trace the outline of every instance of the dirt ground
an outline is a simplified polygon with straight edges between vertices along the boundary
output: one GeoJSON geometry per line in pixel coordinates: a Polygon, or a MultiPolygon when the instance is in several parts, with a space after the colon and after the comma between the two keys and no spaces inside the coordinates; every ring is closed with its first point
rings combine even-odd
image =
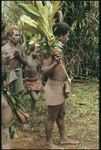
{"type": "MultiPolygon", "coordinates": [[[[27,149],[25,150],[34,149],[48,149],[48,147],[46,147],[45,142],[45,137],[34,137],[34,134],[32,134],[28,132],[26,132],[22,130],[18,130],[17,132],[17,136],[12,142],[12,149],[27,149]]],[[[93,137],[93,140],[89,141],[91,140],[87,140],[85,137],[84,141],[83,141],[79,139],[79,141],[80,143],[76,145],[70,144],[64,145],[60,146],[62,145],[59,146],[64,148],[62,149],[69,149],[69,150],[73,149],[77,150],[75,149],[95,149],[95,150],[99,149],[98,137],[93,137]]],[[[76,129],[77,131],[76,127],[72,127],[71,130],[75,132],[76,129]]],[[[55,143],[59,145],[58,142],[55,142],[55,143]]]]}
{"type": "MultiPolygon", "coordinates": [[[[82,83],[74,83],[73,86],[73,91],[71,97],[65,102],[66,104],[66,109],[65,124],[66,132],[67,136],[72,137],[70,138],[78,139],[80,143],[77,145],[67,145],[61,146],[65,149],[70,149],[68,150],[75,149],[95,149],[95,150],[99,149],[99,111],[98,92],[98,82],[92,81],[88,82],[82,83]]],[[[37,113],[35,114],[34,114],[33,118],[30,118],[26,126],[26,124],[21,127],[17,127],[16,134],[17,135],[14,140],[13,138],[12,145],[12,149],[28,149],[26,150],[33,149],[48,149],[45,145],[45,134],[44,127],[46,116],[46,106],[44,105],[44,101],[40,102],[36,104],[37,109],[37,113]]],[[[53,140],[54,140],[57,145],[58,143],[59,138],[58,130],[56,124],[54,126],[53,136],[53,140]]]]}

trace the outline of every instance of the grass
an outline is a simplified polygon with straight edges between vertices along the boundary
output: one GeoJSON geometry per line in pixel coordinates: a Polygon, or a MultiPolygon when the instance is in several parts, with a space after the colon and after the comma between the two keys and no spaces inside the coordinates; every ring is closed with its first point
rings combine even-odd
{"type": "MultiPolygon", "coordinates": [[[[77,148],[78,149],[98,149],[99,145],[99,102],[98,81],[94,80],[88,80],[88,81],[73,83],[72,84],[72,94],[70,98],[65,100],[66,109],[65,122],[66,134],[71,137],[78,139],[80,142],[80,143],[77,148]]],[[[33,119],[31,116],[28,121],[29,126],[30,127],[26,130],[35,136],[32,136],[35,137],[36,136],[41,138],[41,137],[45,138],[45,131],[44,129],[45,121],[47,114],[47,108],[45,102],[45,101],[42,96],[38,102],[36,104],[36,114],[33,115],[33,119]]],[[[27,109],[25,110],[29,112],[31,111],[30,109],[31,105],[29,96],[25,96],[22,102],[23,106],[27,109]]],[[[58,131],[56,124],[54,125],[53,138],[56,142],[57,141],[59,136],[58,131]]]]}

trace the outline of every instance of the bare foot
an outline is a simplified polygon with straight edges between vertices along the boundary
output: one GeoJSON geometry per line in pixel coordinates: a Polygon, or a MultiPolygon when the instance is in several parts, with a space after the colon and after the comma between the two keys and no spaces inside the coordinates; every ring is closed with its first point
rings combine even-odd
{"type": "Polygon", "coordinates": [[[62,147],[57,145],[52,142],[50,143],[51,142],[47,142],[46,145],[47,145],[49,149],[54,149],[52,150],[59,149],[57,150],[61,149],[65,149],[62,147]]]}
{"type": "Polygon", "coordinates": [[[75,139],[72,139],[67,137],[67,138],[60,140],[60,142],[58,143],[63,144],[79,144],[79,141],[75,139]]]}

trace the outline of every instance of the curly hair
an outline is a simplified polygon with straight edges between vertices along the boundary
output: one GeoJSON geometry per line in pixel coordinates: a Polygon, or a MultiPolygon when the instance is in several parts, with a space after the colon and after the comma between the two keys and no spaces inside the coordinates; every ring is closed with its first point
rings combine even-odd
{"type": "Polygon", "coordinates": [[[59,37],[63,35],[67,34],[70,29],[69,25],[67,23],[63,22],[57,22],[53,27],[53,33],[54,35],[59,37]]]}

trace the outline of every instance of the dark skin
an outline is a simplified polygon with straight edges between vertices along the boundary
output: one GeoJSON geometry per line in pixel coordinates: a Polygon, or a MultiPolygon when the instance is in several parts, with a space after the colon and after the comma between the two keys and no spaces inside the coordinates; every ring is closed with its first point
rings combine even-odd
{"type": "MultiPolygon", "coordinates": [[[[46,136],[46,141],[47,145],[54,149],[58,149],[56,148],[60,149],[62,147],[59,147],[52,142],[51,139],[53,129],[54,123],[56,121],[59,131],[60,135],[60,138],[63,139],[64,137],[64,118],[57,117],[57,119],[55,120],[50,120],[51,119],[47,118],[46,126],[45,124],[46,136]]],[[[50,75],[54,70],[63,58],[63,54],[60,52],[55,53],[52,57],[53,57],[53,61],[52,64],[49,64],[49,60],[48,62],[47,59],[44,59],[42,67],[42,71],[43,71],[48,75],[50,75]]]]}
{"type": "MultiPolygon", "coordinates": [[[[59,65],[61,60],[62,60],[63,56],[63,54],[59,52],[54,55],[53,56],[53,60],[54,60],[51,65],[50,61],[51,63],[51,60],[49,59],[44,60],[43,64],[42,71],[49,75],[50,74],[53,72],[57,65],[59,65]]],[[[47,135],[46,133],[46,140],[48,143],[51,136],[52,131],[53,129],[54,121],[48,119],[48,120],[45,127],[47,135]]],[[[64,119],[57,118],[56,121],[59,131],[61,139],[65,138],[64,137],[64,119]]],[[[62,82],[62,77],[60,77],[61,79],[62,82]]]]}
{"type": "Polygon", "coordinates": [[[2,96],[3,94],[2,99],[3,97],[2,104],[2,113],[4,116],[3,117],[3,121],[9,125],[10,122],[13,122],[11,121],[12,119],[12,111],[8,103],[7,93],[8,85],[7,79],[5,79],[2,84],[3,88],[3,90],[2,88],[3,92],[2,96]],[[4,91],[5,91],[5,92],[4,93],[4,91]]]}
{"type": "MultiPolygon", "coordinates": [[[[60,62],[62,61],[64,65],[63,56],[64,55],[60,52],[56,52],[58,53],[53,53],[55,54],[51,56],[47,58],[46,58],[43,60],[42,69],[43,72],[48,75],[48,77],[52,79],[52,78],[54,79],[55,78],[62,82],[64,82],[65,77],[63,72],[58,70],[60,69],[61,64],[60,62]]],[[[53,120],[49,119],[49,118],[48,116],[47,121],[45,126],[46,134],[46,143],[51,146],[51,148],[55,149],[56,148],[57,148],[56,146],[55,148],[54,143],[51,142],[51,138],[53,129],[54,122],[56,121],[59,131],[60,135],[60,139],[61,143],[69,143],[69,142],[74,144],[78,142],[79,141],[76,141],[68,139],[68,142],[66,136],[65,137],[64,123],[64,116],[63,118],[57,117],[56,120],[53,120]]],[[[64,44],[66,44],[69,39],[68,37],[68,33],[64,35],[63,35],[57,39],[59,39],[59,41],[60,41],[64,44]]],[[[59,146],[58,148],[59,149],[59,146]]]]}
{"type": "MultiPolygon", "coordinates": [[[[40,62],[41,56],[40,57],[41,53],[41,52],[40,48],[36,47],[35,46],[34,44],[30,46],[29,47],[30,52],[29,57],[31,58],[28,58],[28,63],[25,67],[25,73],[27,71],[28,75],[26,76],[29,76],[25,78],[26,81],[31,81],[32,82],[37,79],[38,79],[40,74],[39,72],[40,72],[40,64],[41,60],[40,62]],[[39,75],[34,74],[32,75],[33,77],[30,76],[31,74],[29,70],[28,72],[29,69],[33,69],[36,70],[37,74],[38,72],[39,74],[39,75]]],[[[32,106],[31,104],[32,111],[36,109],[35,108],[36,99],[37,101],[40,95],[40,92],[39,92],[32,90],[28,92],[30,94],[31,98],[32,106]]]]}
{"type": "Polygon", "coordinates": [[[43,61],[42,70],[44,72],[47,74],[50,74],[54,69],[60,62],[60,61],[62,58],[62,54],[60,53],[58,53],[53,56],[54,60],[53,63],[49,65],[49,64],[51,60],[47,60],[47,59],[43,61]]]}

